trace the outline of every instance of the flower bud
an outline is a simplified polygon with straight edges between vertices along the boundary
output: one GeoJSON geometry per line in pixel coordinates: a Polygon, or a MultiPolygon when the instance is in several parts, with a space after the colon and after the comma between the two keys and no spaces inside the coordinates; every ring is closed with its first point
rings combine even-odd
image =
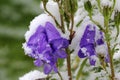
{"type": "Polygon", "coordinates": [[[86,11],[87,10],[88,13],[91,14],[92,14],[92,5],[90,1],[88,1],[84,3],[84,7],[86,11]]]}
{"type": "Polygon", "coordinates": [[[105,19],[108,19],[110,15],[111,11],[111,7],[107,6],[104,6],[103,9],[103,15],[105,19]]]}
{"type": "Polygon", "coordinates": [[[120,23],[120,12],[116,11],[114,16],[115,26],[119,27],[120,23]]]}
{"type": "Polygon", "coordinates": [[[78,7],[78,6],[77,2],[78,4],[77,0],[65,0],[64,2],[64,6],[65,12],[70,13],[68,14],[73,14],[77,11],[78,7]]]}
{"type": "Polygon", "coordinates": [[[71,0],[71,11],[73,14],[77,11],[78,7],[78,6],[77,2],[78,4],[77,0],[71,0]]]}
{"type": "Polygon", "coordinates": [[[118,37],[119,33],[120,26],[119,28],[120,24],[120,12],[118,11],[116,11],[114,15],[115,26],[117,30],[117,32],[116,39],[118,37]]]}

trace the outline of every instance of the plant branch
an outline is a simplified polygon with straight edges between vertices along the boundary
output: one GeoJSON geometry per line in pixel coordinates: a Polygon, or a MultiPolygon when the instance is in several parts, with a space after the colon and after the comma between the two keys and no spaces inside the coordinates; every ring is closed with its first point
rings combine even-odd
{"type": "Polygon", "coordinates": [[[63,80],[62,76],[58,70],[58,74],[61,80],[63,80]]]}
{"type": "Polygon", "coordinates": [[[67,60],[67,66],[68,72],[69,80],[72,80],[71,67],[71,60],[70,53],[69,49],[66,49],[67,53],[68,53],[67,60]]]}
{"type": "Polygon", "coordinates": [[[110,40],[109,35],[110,37],[109,32],[109,28],[108,23],[109,25],[109,19],[104,18],[104,25],[106,29],[105,31],[105,35],[107,43],[109,56],[110,62],[111,74],[111,80],[114,80],[115,76],[114,72],[113,59],[113,55],[110,45],[111,47],[110,40]]]}
{"type": "Polygon", "coordinates": [[[46,5],[44,2],[43,5],[45,10],[54,20],[63,33],[64,33],[64,29],[62,29],[61,25],[60,25],[54,16],[47,10],[46,5]]]}
{"type": "Polygon", "coordinates": [[[70,36],[70,43],[71,43],[75,33],[75,31],[73,31],[74,25],[74,16],[75,15],[71,14],[71,25],[70,34],[69,38],[70,36]]]}
{"type": "Polygon", "coordinates": [[[61,23],[61,28],[63,33],[65,33],[64,22],[63,14],[61,13],[62,9],[62,4],[61,6],[62,2],[62,0],[60,5],[59,1],[57,1],[58,7],[59,5],[59,10],[61,23]]]}

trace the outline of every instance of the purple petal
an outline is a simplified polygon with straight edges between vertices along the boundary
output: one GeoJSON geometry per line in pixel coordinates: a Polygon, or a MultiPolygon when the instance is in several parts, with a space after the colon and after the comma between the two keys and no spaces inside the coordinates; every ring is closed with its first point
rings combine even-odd
{"type": "Polygon", "coordinates": [[[90,65],[91,65],[95,66],[96,60],[90,58],[89,61],[90,61],[90,65]]]}
{"type": "Polygon", "coordinates": [[[84,47],[87,49],[87,53],[89,54],[86,55],[91,56],[96,54],[94,45],[90,44],[84,47]]]}
{"type": "MultiPolygon", "coordinates": [[[[38,39],[38,44],[37,48],[40,54],[41,53],[45,50],[46,50],[47,46],[49,46],[49,44],[47,42],[45,34],[42,33],[38,35],[40,36],[38,39]]],[[[36,42],[37,42],[37,41],[36,40],[36,42]]]]}
{"type": "Polygon", "coordinates": [[[94,26],[92,31],[91,28],[93,27],[89,25],[87,26],[82,38],[81,37],[80,47],[82,47],[89,44],[94,44],[95,40],[94,37],[95,39],[95,28],[94,26]]]}
{"type": "Polygon", "coordinates": [[[49,74],[52,70],[52,66],[46,63],[44,66],[44,72],[45,74],[49,74]]]}
{"type": "Polygon", "coordinates": [[[60,38],[60,34],[59,33],[55,27],[54,25],[49,22],[46,22],[45,28],[48,39],[48,42],[51,42],[52,40],[59,39],[60,38]]]}
{"type": "Polygon", "coordinates": [[[67,56],[67,52],[66,54],[65,50],[61,50],[63,49],[59,50],[58,50],[55,52],[59,59],[60,58],[66,58],[67,56]]]}
{"type": "Polygon", "coordinates": [[[103,39],[99,39],[95,42],[97,42],[97,45],[101,45],[105,43],[104,42],[103,39]]]}
{"type": "Polygon", "coordinates": [[[109,63],[110,62],[109,55],[107,52],[107,56],[105,58],[105,62],[109,63]]]}
{"type": "Polygon", "coordinates": [[[44,53],[44,59],[47,61],[51,61],[49,63],[52,65],[56,63],[57,61],[57,57],[52,53],[44,53]]]}
{"type": "Polygon", "coordinates": [[[70,42],[66,39],[62,38],[54,40],[51,42],[51,44],[54,50],[62,48],[64,48],[68,47],[69,43],[70,42]]]}
{"type": "Polygon", "coordinates": [[[80,58],[84,58],[88,56],[84,54],[86,53],[83,53],[81,49],[80,49],[78,53],[78,55],[80,58]]]}
{"type": "Polygon", "coordinates": [[[28,42],[28,44],[37,44],[37,40],[39,39],[40,35],[38,35],[42,33],[46,30],[41,26],[39,27],[38,28],[35,33],[31,36],[28,42]]]}
{"type": "Polygon", "coordinates": [[[43,65],[43,61],[42,63],[41,59],[38,59],[34,61],[34,64],[38,67],[42,66],[43,65]]]}
{"type": "Polygon", "coordinates": [[[97,42],[96,40],[97,45],[101,45],[105,43],[104,42],[103,32],[99,31],[99,34],[98,32],[97,36],[101,36],[97,39],[97,42]]]}
{"type": "Polygon", "coordinates": [[[55,64],[53,67],[54,72],[57,73],[58,71],[57,66],[55,64]]]}

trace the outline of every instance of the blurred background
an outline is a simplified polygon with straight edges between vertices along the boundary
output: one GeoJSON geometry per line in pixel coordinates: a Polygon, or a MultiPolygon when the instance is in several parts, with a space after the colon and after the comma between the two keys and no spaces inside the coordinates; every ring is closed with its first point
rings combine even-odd
{"type": "Polygon", "coordinates": [[[0,0],[0,80],[18,80],[19,77],[24,75],[26,73],[30,71],[35,69],[36,67],[34,66],[32,58],[30,58],[24,54],[24,50],[22,48],[22,43],[24,43],[25,42],[24,37],[25,32],[28,30],[28,25],[29,27],[30,22],[33,18],[41,13],[40,4],[40,0],[0,0]]]}

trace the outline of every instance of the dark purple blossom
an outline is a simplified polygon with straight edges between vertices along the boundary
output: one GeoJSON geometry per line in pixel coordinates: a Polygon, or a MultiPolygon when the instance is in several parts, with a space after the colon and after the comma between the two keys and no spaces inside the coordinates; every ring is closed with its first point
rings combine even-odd
{"type": "Polygon", "coordinates": [[[35,59],[34,64],[39,67],[42,66],[44,66],[44,72],[45,74],[49,74],[53,69],[55,73],[56,72],[58,71],[56,65],[58,57],[59,58],[66,58],[67,56],[65,49],[66,48],[68,47],[69,43],[70,42],[66,39],[62,37],[61,36],[60,34],[52,23],[48,22],[46,22],[45,26],[40,25],[40,27],[39,25],[35,33],[32,35],[31,36],[28,41],[27,43],[27,47],[28,47],[33,51],[28,55],[31,57],[35,59]]]}
{"type": "MultiPolygon", "coordinates": [[[[95,51],[96,46],[105,45],[103,34],[101,31],[97,30],[95,26],[89,25],[87,25],[83,35],[80,42],[80,51],[79,49],[78,56],[81,58],[85,58],[86,56],[89,60],[91,65],[95,65],[96,59],[95,57],[97,57],[96,50],[95,51]],[[98,36],[100,37],[96,39],[96,36],[98,36]]],[[[108,61],[108,56],[106,56],[105,60],[108,61]]]]}

